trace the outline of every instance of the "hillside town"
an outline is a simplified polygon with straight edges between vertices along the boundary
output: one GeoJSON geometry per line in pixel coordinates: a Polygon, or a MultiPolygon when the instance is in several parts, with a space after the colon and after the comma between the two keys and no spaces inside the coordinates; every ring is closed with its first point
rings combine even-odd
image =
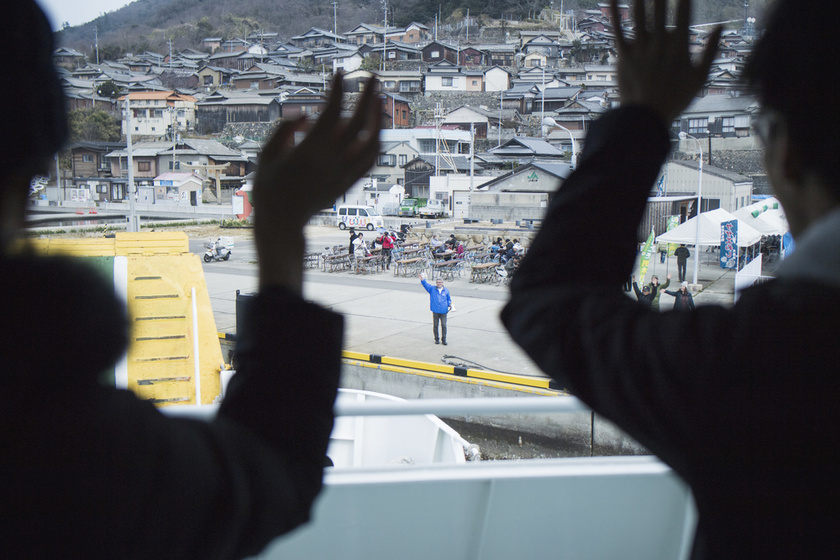
{"type": "MultiPolygon", "coordinates": [[[[133,53],[117,60],[98,60],[65,46],[54,51],[54,62],[60,70],[69,110],[102,110],[120,122],[120,141],[76,140],[56,164],[59,189],[53,176],[37,189],[35,204],[110,207],[126,203],[134,181],[137,203],[169,206],[234,204],[238,215],[246,218],[250,205],[245,203],[261,145],[280,121],[316,115],[326,102],[326,88],[335,72],[343,71],[348,111],[372,74],[380,80],[384,128],[381,135],[381,153],[373,169],[337,203],[373,205],[385,214],[404,198],[440,200],[450,217],[481,220],[539,220],[550,196],[574,167],[591,123],[617,103],[615,25],[622,25],[631,35],[634,24],[628,5],[619,6],[621,22],[613,22],[606,2],[597,9],[565,13],[546,9],[527,27],[511,22],[478,28],[469,16],[457,25],[440,26],[414,22],[403,28],[363,23],[344,33],[314,28],[284,41],[267,30],[244,37],[206,37],[201,50],[133,53]]],[[[660,214],[688,217],[696,213],[698,159],[704,159],[703,211],[721,208],[733,213],[767,190],[758,147],[750,127],[757,103],[737,80],[757,34],[745,8],[744,19],[726,30],[704,92],[672,126],[676,153],[663,170],[654,195],[684,198],[665,207],[660,214]]],[[[700,53],[713,25],[693,25],[691,47],[700,53]]]]}

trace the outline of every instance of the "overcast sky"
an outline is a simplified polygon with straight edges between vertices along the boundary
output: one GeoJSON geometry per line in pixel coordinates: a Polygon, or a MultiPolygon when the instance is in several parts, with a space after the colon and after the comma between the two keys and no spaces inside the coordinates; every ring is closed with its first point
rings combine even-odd
{"type": "Polygon", "coordinates": [[[66,21],[73,26],[89,22],[96,18],[101,14],[116,10],[130,3],[133,0],[36,0],[48,15],[54,30],[60,29],[61,23],[66,21]]]}

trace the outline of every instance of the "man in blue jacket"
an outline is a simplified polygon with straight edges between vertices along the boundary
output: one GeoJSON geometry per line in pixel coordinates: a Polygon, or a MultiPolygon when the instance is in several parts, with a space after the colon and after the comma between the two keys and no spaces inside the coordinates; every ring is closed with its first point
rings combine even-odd
{"type": "Polygon", "coordinates": [[[421,273],[419,277],[422,285],[426,291],[430,293],[430,309],[433,314],[433,331],[435,344],[440,344],[447,345],[446,334],[447,336],[447,314],[452,308],[451,298],[449,290],[443,284],[443,280],[438,277],[434,287],[425,280],[425,275],[421,273]],[[438,325],[440,322],[442,338],[439,335],[438,325]]]}

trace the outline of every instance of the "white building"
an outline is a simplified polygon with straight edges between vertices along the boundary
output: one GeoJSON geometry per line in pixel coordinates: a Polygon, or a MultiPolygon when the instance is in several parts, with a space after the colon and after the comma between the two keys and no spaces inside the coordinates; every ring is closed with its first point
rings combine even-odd
{"type": "Polygon", "coordinates": [[[136,136],[145,137],[162,137],[167,135],[174,124],[177,133],[194,129],[196,117],[196,101],[194,97],[177,93],[173,91],[148,91],[146,92],[132,92],[120,98],[121,106],[123,110],[122,131],[123,136],[127,134],[128,118],[125,110],[127,106],[131,108],[131,133],[136,136]]]}

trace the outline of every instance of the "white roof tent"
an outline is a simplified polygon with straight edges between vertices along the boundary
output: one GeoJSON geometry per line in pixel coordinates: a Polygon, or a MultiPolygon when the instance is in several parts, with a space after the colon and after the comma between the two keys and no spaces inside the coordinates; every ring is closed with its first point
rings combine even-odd
{"type": "MultiPolygon", "coordinates": [[[[721,244],[721,223],[737,219],[735,216],[725,210],[719,208],[708,212],[704,212],[695,217],[688,220],[679,226],[657,237],[657,242],[663,242],[679,244],[690,244],[702,246],[716,246],[721,244]],[[700,222],[700,230],[698,239],[697,222],[698,218],[700,222]]],[[[762,234],[742,220],[738,220],[738,233],[737,246],[742,247],[750,247],[761,240],[762,234]]]]}

